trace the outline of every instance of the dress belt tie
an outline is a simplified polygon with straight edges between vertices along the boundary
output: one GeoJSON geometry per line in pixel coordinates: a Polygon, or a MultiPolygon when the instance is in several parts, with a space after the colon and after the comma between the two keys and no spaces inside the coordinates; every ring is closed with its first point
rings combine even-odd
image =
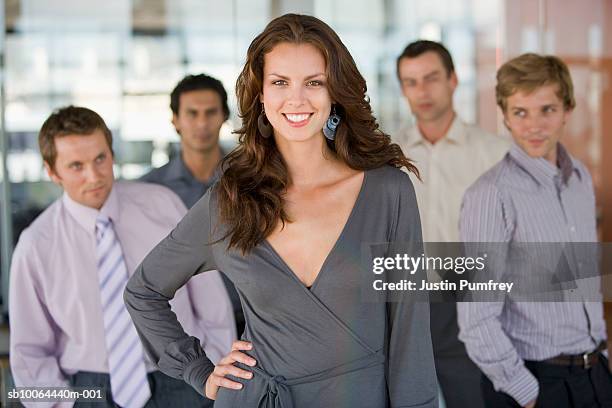
{"type": "Polygon", "coordinates": [[[384,356],[381,349],[375,353],[360,358],[344,364],[313,374],[297,378],[287,380],[282,376],[272,376],[258,366],[247,368],[263,378],[267,381],[266,391],[261,395],[257,408],[294,408],[290,386],[315,382],[331,378],[351,372],[366,369],[378,365],[384,364],[384,356]]]}
{"type": "Polygon", "coordinates": [[[267,381],[266,389],[260,398],[258,404],[258,408],[294,408],[291,393],[284,377],[280,376],[271,376],[261,369],[255,367],[251,367],[254,372],[264,377],[267,381]]]}

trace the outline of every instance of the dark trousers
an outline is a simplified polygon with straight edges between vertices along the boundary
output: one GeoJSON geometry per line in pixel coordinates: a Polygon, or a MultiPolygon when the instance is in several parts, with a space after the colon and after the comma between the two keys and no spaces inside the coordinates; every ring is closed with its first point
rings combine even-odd
{"type": "MultiPolygon", "coordinates": [[[[147,374],[152,396],[144,407],[147,408],[189,407],[212,408],[214,401],[207,399],[199,394],[189,385],[184,381],[175,379],[164,374],[158,371],[147,374]]],[[[109,375],[104,373],[84,372],[78,372],[69,377],[71,386],[82,387],[101,387],[105,388],[106,396],[106,403],[100,402],[76,402],[74,408],[118,408],[119,406],[115,404],[112,398],[109,375]]]]}
{"type": "Polygon", "coordinates": [[[456,306],[455,301],[445,301],[430,303],[430,322],[433,348],[437,377],[447,408],[485,408],[484,402],[480,391],[481,371],[469,358],[464,345],[458,338],[458,330],[456,306]]]}
{"type": "MultiPolygon", "coordinates": [[[[539,362],[528,361],[524,364],[532,372],[539,382],[540,389],[535,408],[612,408],[612,375],[608,366],[608,360],[601,354],[598,363],[589,369],[578,367],[569,367],[539,362]]],[[[516,408],[521,407],[515,400],[505,393],[495,391],[491,382],[483,375],[482,380],[482,389],[487,408],[516,408]]]]}

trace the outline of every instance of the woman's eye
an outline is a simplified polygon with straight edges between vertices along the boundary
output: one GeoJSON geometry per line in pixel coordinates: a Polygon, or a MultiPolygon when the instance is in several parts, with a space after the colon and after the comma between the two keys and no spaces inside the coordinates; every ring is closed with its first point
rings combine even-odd
{"type": "Polygon", "coordinates": [[[273,85],[278,85],[278,86],[282,85],[286,85],[288,83],[284,80],[277,80],[272,82],[273,85]]]}
{"type": "Polygon", "coordinates": [[[312,81],[308,81],[307,85],[310,86],[321,86],[323,82],[314,80],[312,81]]]}

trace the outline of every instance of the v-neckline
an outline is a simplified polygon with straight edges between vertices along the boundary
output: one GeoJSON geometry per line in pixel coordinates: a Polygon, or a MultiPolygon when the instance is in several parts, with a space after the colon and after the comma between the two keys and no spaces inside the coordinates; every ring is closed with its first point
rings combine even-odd
{"type": "Polygon", "coordinates": [[[314,280],[310,286],[308,286],[303,282],[302,282],[298,276],[284,259],[276,250],[266,237],[263,239],[263,243],[279,261],[299,285],[305,290],[310,293],[314,290],[331,257],[336,250],[339,244],[342,240],[351,222],[364,194],[369,171],[368,170],[364,170],[363,180],[359,191],[348,217],[339,235],[331,249],[326,256],[314,280]]]}

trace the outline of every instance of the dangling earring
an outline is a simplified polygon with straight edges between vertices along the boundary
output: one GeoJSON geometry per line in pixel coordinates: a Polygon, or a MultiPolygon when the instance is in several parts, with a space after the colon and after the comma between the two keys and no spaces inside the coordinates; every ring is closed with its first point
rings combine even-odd
{"type": "Polygon", "coordinates": [[[265,110],[262,102],[262,110],[258,118],[258,129],[262,137],[267,138],[269,138],[273,133],[273,129],[265,114],[265,110]]]}
{"type": "Polygon", "coordinates": [[[340,116],[336,112],[335,105],[332,105],[332,112],[325,124],[323,131],[325,137],[330,141],[334,141],[336,133],[337,128],[341,120],[340,116]]]}

